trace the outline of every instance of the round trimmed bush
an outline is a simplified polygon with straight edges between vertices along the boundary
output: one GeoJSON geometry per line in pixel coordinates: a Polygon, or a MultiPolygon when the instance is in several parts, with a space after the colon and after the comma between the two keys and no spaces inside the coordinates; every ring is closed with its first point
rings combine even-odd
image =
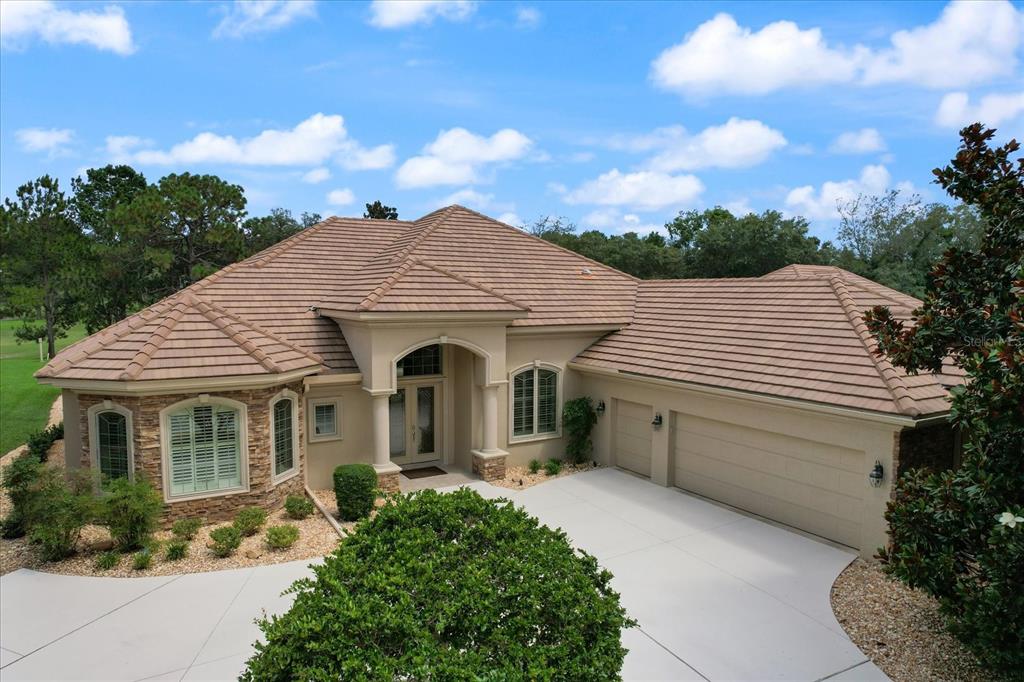
{"type": "Polygon", "coordinates": [[[216,528],[210,532],[211,545],[211,549],[216,556],[223,558],[230,556],[241,544],[242,536],[238,528],[234,525],[228,525],[216,528]]]}
{"type": "Polygon", "coordinates": [[[288,516],[293,519],[300,520],[307,518],[314,512],[315,508],[313,502],[304,496],[298,495],[288,495],[285,502],[285,509],[288,516]]]}
{"type": "Polygon", "coordinates": [[[377,493],[377,474],[373,467],[367,464],[348,464],[337,467],[334,472],[334,489],[340,518],[345,521],[355,521],[367,516],[373,509],[377,493]]]}
{"type": "Polygon", "coordinates": [[[271,526],[266,533],[266,543],[271,549],[280,550],[284,550],[289,548],[299,539],[299,530],[296,526],[289,524],[281,524],[283,525],[271,526]]]}
{"type": "Polygon", "coordinates": [[[242,680],[340,679],[537,680],[618,680],[625,652],[620,642],[621,628],[634,626],[610,586],[611,574],[600,568],[593,557],[573,549],[563,532],[549,529],[507,501],[488,501],[472,490],[462,489],[446,495],[429,490],[389,500],[372,519],[363,521],[321,565],[313,566],[314,577],[296,582],[289,590],[296,598],[288,613],[259,621],[267,643],[256,643],[257,652],[249,661],[242,680]]]}
{"type": "Polygon", "coordinates": [[[242,509],[237,513],[233,524],[243,536],[251,536],[256,534],[266,521],[267,517],[267,512],[263,509],[259,507],[248,507],[242,509]]]}

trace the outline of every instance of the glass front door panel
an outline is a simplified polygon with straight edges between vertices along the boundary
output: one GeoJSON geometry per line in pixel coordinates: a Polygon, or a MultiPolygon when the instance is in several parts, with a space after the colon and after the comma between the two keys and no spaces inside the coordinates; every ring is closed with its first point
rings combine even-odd
{"type": "Polygon", "coordinates": [[[404,457],[406,453],[406,425],[407,421],[406,412],[406,392],[403,388],[389,397],[389,426],[390,454],[392,458],[404,457]]]}
{"type": "Polygon", "coordinates": [[[435,452],[435,386],[421,386],[416,389],[417,399],[416,430],[418,435],[417,454],[431,454],[435,452]]]}

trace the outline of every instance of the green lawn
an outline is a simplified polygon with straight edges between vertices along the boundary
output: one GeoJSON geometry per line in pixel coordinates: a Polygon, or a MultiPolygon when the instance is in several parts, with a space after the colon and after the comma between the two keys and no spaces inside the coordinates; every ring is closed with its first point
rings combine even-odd
{"type": "MultiPolygon", "coordinates": [[[[32,375],[45,363],[39,363],[38,346],[34,343],[17,343],[13,332],[22,324],[14,320],[0,320],[0,456],[24,442],[28,434],[44,427],[48,417],[50,405],[60,392],[58,388],[38,384],[32,375]]],[[[69,331],[66,338],[58,339],[58,350],[82,338],[86,334],[83,326],[77,326],[69,331]]]]}

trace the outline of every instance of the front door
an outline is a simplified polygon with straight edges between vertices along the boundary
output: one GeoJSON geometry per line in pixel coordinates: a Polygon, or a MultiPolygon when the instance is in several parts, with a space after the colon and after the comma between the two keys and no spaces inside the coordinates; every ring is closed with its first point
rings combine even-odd
{"type": "Polygon", "coordinates": [[[441,382],[418,382],[400,385],[396,393],[390,396],[390,449],[391,459],[394,463],[402,466],[441,459],[441,382]]]}

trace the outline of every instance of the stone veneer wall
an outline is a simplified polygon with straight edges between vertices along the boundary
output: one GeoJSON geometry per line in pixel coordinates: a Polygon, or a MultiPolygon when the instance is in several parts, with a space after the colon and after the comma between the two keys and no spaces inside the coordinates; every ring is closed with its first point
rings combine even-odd
{"type": "MultiPolygon", "coordinates": [[[[253,390],[204,392],[213,397],[227,398],[247,404],[248,475],[249,491],[189,500],[165,502],[163,521],[166,526],[179,518],[198,516],[211,521],[229,520],[243,506],[259,506],[269,510],[279,508],[288,494],[303,494],[306,444],[303,386],[300,382],[253,390]],[[275,486],[272,482],[269,401],[286,387],[297,394],[299,443],[297,474],[275,486]]],[[[109,396],[86,394],[79,395],[80,419],[82,438],[81,466],[86,469],[91,463],[88,409],[107,399],[131,411],[133,418],[134,461],[136,476],[143,475],[163,493],[163,472],[160,429],[160,411],[173,404],[198,397],[199,393],[146,396],[109,396]]]]}
{"type": "Polygon", "coordinates": [[[959,443],[955,429],[947,422],[928,426],[903,429],[895,434],[894,452],[895,480],[904,473],[912,469],[922,468],[934,472],[952,468],[958,464],[959,456],[959,443]]]}

